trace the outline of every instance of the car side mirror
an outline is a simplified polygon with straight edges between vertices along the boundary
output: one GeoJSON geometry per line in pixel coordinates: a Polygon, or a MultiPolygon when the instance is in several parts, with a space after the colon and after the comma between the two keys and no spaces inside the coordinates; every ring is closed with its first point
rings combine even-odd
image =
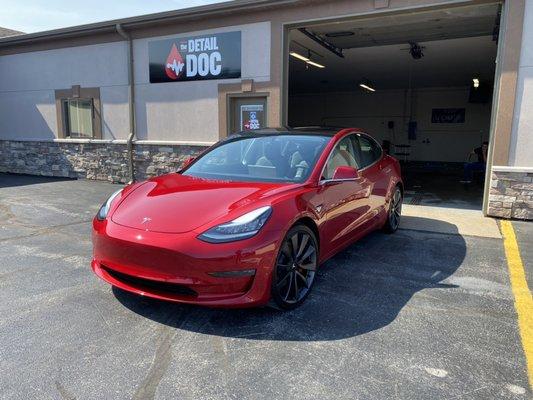
{"type": "Polygon", "coordinates": [[[335,169],[334,174],[332,180],[334,181],[355,180],[357,179],[359,175],[357,169],[353,167],[347,166],[340,166],[335,169]]]}

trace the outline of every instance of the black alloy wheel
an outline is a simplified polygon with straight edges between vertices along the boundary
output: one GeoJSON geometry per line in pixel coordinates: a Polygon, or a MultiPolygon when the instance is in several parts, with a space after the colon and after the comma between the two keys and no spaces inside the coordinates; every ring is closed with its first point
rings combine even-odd
{"type": "Polygon", "coordinates": [[[391,199],[390,202],[387,220],[384,227],[384,230],[389,233],[394,233],[398,228],[400,224],[403,198],[402,194],[401,189],[397,186],[391,199]]]}
{"type": "Polygon", "coordinates": [[[273,273],[272,288],[271,286],[273,307],[284,309],[293,309],[300,305],[308,295],[313,285],[318,265],[318,244],[314,232],[305,225],[297,225],[290,229],[283,241],[276,263],[273,273]]]}

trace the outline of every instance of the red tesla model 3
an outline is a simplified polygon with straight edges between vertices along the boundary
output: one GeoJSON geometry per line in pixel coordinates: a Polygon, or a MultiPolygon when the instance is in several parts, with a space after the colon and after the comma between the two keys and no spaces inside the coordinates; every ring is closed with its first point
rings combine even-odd
{"type": "Polygon", "coordinates": [[[112,195],[100,209],[93,222],[93,270],[100,277],[111,284],[128,291],[164,300],[222,307],[240,307],[270,304],[282,309],[291,309],[301,304],[311,291],[319,265],[342,249],[373,230],[380,229],[393,233],[400,223],[403,188],[398,161],[385,153],[374,139],[358,129],[336,129],[299,128],[295,129],[269,129],[239,133],[217,143],[180,171],[129,185],[112,195]]]}

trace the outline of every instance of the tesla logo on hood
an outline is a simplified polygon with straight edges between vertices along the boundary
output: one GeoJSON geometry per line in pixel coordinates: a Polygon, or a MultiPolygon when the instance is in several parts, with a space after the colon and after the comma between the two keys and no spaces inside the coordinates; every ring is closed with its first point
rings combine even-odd
{"type": "Polygon", "coordinates": [[[148,217],[144,217],[142,221],[141,220],[141,224],[146,224],[151,221],[152,221],[152,219],[148,217]]]}
{"type": "Polygon", "coordinates": [[[165,70],[167,76],[171,79],[175,80],[179,78],[183,74],[185,65],[183,58],[177,48],[176,44],[173,44],[170,52],[167,58],[165,70]]]}

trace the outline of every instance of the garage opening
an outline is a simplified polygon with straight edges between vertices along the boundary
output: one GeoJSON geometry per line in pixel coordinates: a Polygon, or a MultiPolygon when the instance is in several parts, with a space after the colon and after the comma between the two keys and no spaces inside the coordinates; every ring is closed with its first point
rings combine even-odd
{"type": "Polygon", "coordinates": [[[288,80],[288,125],[293,126],[317,126],[358,127],[375,137],[389,153],[401,161],[406,185],[405,203],[481,210],[483,200],[485,149],[489,141],[495,68],[497,54],[501,5],[497,3],[386,15],[362,19],[330,21],[295,27],[289,31],[288,80]]]}

